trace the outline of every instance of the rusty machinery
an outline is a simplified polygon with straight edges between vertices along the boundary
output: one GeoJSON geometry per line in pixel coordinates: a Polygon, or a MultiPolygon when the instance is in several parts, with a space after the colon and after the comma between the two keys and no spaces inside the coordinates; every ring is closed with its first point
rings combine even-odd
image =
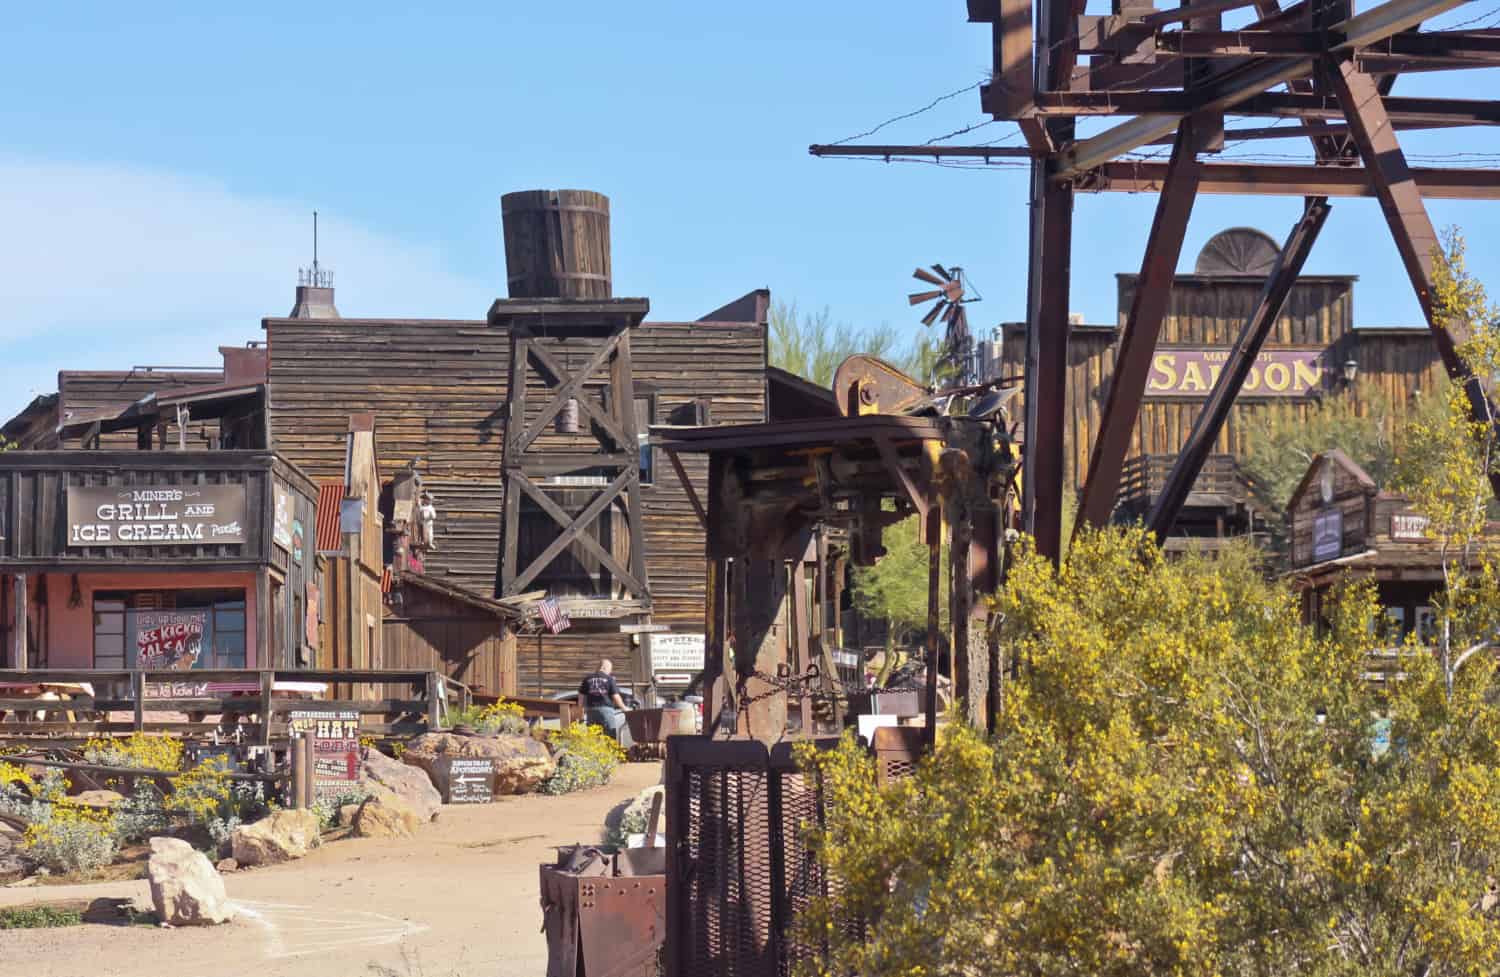
{"type": "Polygon", "coordinates": [[[811,619],[824,602],[811,601],[787,575],[787,561],[801,561],[819,527],[848,531],[852,561],[866,565],[881,557],[883,528],[917,514],[929,552],[926,713],[930,729],[935,724],[942,541],[950,539],[951,585],[948,596],[955,692],[976,724],[986,725],[993,706],[989,692],[998,682],[984,609],[976,598],[997,586],[1005,510],[1016,469],[1005,404],[1014,391],[989,384],[942,389],[927,387],[875,357],[854,356],[835,372],[834,392],[845,416],[737,426],[660,429],[661,445],[668,454],[705,453],[709,460],[709,499],[702,506],[689,480],[683,482],[704,517],[709,563],[706,729],[773,742],[788,735],[788,705],[814,694],[832,694],[826,630],[811,619]]]}

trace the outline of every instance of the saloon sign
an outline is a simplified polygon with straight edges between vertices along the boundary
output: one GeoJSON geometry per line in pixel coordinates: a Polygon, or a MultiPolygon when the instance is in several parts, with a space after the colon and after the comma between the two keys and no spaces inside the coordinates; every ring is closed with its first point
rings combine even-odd
{"type": "Polygon", "coordinates": [[[243,525],[246,507],[244,485],[188,485],[178,486],[126,487],[71,487],[67,488],[68,545],[73,547],[104,546],[199,545],[245,544],[247,538],[243,525]]]}
{"type": "MultiPolygon", "coordinates": [[[[1320,349],[1273,349],[1261,351],[1250,369],[1241,391],[1241,396],[1258,397],[1302,397],[1323,388],[1326,369],[1327,351],[1320,349]]],[[[1171,396],[1204,397],[1211,391],[1230,356],[1229,348],[1160,348],[1153,358],[1146,392],[1147,396],[1171,396]]]]}

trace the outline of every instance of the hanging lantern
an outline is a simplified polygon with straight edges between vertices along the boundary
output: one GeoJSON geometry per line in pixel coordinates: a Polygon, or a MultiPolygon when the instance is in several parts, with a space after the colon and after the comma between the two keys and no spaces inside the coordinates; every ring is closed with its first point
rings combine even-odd
{"type": "Polygon", "coordinates": [[[578,434],[580,429],[579,418],[579,406],[576,398],[569,398],[564,404],[556,417],[555,424],[556,434],[578,434]]]}

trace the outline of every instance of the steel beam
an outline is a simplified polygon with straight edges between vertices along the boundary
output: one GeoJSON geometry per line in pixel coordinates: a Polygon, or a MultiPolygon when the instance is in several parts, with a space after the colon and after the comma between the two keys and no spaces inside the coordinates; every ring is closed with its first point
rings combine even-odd
{"type": "MultiPolygon", "coordinates": [[[[1184,116],[1208,107],[1202,95],[1185,92],[1086,92],[1053,91],[1037,93],[1037,111],[1042,115],[1068,117],[1128,115],[1184,116]]],[[[1387,98],[1385,108],[1393,123],[1420,125],[1500,125],[1500,100],[1452,99],[1404,96],[1387,98]]],[[[1281,92],[1261,92],[1235,104],[1234,115],[1343,120],[1343,114],[1335,100],[1324,95],[1281,92]]]]}
{"type": "MultiPolygon", "coordinates": [[[[1212,163],[1204,165],[1198,191],[1205,194],[1241,194],[1275,196],[1373,197],[1376,193],[1370,171],[1364,167],[1212,163]]],[[[1500,170],[1457,168],[1409,169],[1422,196],[1443,199],[1500,199],[1500,170]]],[[[1168,166],[1159,162],[1112,162],[1079,176],[1074,188],[1084,192],[1155,192],[1165,184],[1168,166]]]]}
{"type": "Polygon", "coordinates": [[[1308,75],[1313,63],[1311,59],[1289,59],[1262,62],[1197,92],[1185,93],[1191,107],[1188,111],[1169,115],[1143,115],[1114,127],[1099,135],[1076,143],[1060,154],[1055,179],[1069,179],[1083,171],[1100,165],[1169,133],[1177,127],[1183,116],[1189,114],[1223,112],[1277,84],[1308,75]]]}
{"type": "Polygon", "coordinates": [[[1349,18],[1331,29],[1330,34],[1343,39],[1332,47],[1334,51],[1343,51],[1368,45],[1408,29],[1461,5],[1467,0],[1387,0],[1387,2],[1349,18]]]}
{"type": "Polygon", "coordinates": [[[1313,197],[1306,201],[1304,214],[1293,228],[1268,276],[1253,311],[1246,321],[1210,394],[1200,410],[1186,442],[1178,454],[1162,492],[1155,502],[1148,518],[1148,526],[1160,543],[1169,534],[1191,490],[1227,419],[1234,402],[1306,261],[1330,210],[1326,197],[1313,197]]]}
{"type": "Polygon", "coordinates": [[[1025,383],[1025,428],[1023,442],[1022,511],[1024,529],[1034,537],[1038,552],[1056,561],[1060,558],[1067,402],[1067,358],[1073,192],[1071,186],[1051,180],[1046,160],[1033,161],[1025,383]]]}
{"type": "MultiPolygon", "coordinates": [[[[1327,72],[1332,88],[1346,114],[1353,139],[1372,179],[1374,190],[1434,338],[1440,357],[1450,377],[1465,388],[1472,418],[1478,423],[1494,424],[1495,415],[1482,379],[1474,377],[1458,350],[1472,336],[1467,322],[1443,317],[1432,295],[1434,263],[1443,259],[1441,246],[1423,203],[1421,191],[1410,170],[1389,119],[1375,80],[1350,62],[1329,60],[1327,72]]],[[[1500,474],[1490,473],[1491,487],[1500,498],[1500,474]]]]}
{"type": "Polygon", "coordinates": [[[1197,190],[1202,165],[1197,158],[1197,139],[1192,120],[1182,121],[1158,202],[1129,314],[1119,344],[1111,381],[1091,454],[1088,473],[1082,491],[1074,534],[1085,525],[1098,528],[1108,523],[1114,508],[1123,464],[1137,419],[1161,325],[1168,305],[1185,234],[1197,190]]]}

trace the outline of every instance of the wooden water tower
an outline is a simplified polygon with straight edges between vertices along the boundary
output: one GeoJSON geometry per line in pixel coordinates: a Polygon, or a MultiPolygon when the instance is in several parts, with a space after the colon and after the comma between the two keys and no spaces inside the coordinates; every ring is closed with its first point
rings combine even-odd
{"type": "Polygon", "coordinates": [[[489,325],[508,329],[510,362],[502,453],[503,520],[496,591],[502,597],[543,590],[559,598],[571,617],[613,618],[650,612],[650,594],[646,575],[640,474],[641,446],[647,433],[638,426],[629,337],[650,308],[647,299],[611,297],[608,197],[586,190],[540,190],[511,193],[501,198],[509,298],[496,300],[488,313],[489,325]]]}

